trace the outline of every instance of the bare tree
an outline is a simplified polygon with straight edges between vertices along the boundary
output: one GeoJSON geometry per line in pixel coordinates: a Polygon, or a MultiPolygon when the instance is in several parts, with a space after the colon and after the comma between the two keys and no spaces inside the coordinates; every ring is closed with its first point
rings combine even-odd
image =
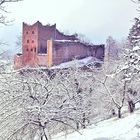
{"type": "Polygon", "coordinates": [[[90,108],[93,106],[92,101],[95,98],[91,89],[91,83],[88,78],[83,71],[83,74],[78,70],[74,69],[70,69],[62,71],[54,71],[48,74],[47,71],[28,69],[30,70],[25,70],[17,72],[6,74],[8,75],[2,75],[2,81],[0,85],[1,87],[1,95],[2,97],[0,101],[1,106],[0,109],[1,113],[0,114],[0,122],[1,120],[0,129],[0,139],[9,139],[22,138],[30,139],[35,137],[39,139],[43,138],[47,140],[49,139],[49,135],[59,132],[63,130],[72,130],[77,131],[77,124],[85,129],[86,125],[86,121],[88,124],[90,115],[95,109],[90,108]]]}
{"type": "Polygon", "coordinates": [[[116,40],[112,38],[114,37],[110,36],[109,36],[106,41],[106,45],[105,56],[106,61],[111,62],[112,59],[112,61],[118,59],[118,53],[119,49],[118,51],[118,45],[116,40]]]}
{"type": "Polygon", "coordinates": [[[6,9],[5,8],[5,4],[10,3],[21,1],[23,0],[0,0],[0,24],[8,25],[7,24],[11,21],[8,21],[6,15],[5,17],[5,13],[8,13],[6,9]]]}

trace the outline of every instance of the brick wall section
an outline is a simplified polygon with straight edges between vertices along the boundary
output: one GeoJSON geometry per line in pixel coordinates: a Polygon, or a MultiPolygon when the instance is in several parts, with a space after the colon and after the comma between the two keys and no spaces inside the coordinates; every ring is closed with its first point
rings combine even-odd
{"type": "Polygon", "coordinates": [[[55,37],[55,25],[51,26],[45,25],[47,26],[43,26],[39,21],[38,24],[38,35],[39,33],[38,40],[38,49],[39,47],[46,48],[47,48],[47,40],[54,39],[55,37]]]}
{"type": "Polygon", "coordinates": [[[47,54],[38,54],[37,57],[38,62],[37,60],[37,66],[47,66],[47,62],[48,64],[47,59],[47,54]]]}
{"type": "Polygon", "coordinates": [[[23,55],[22,59],[22,63],[24,66],[28,65],[34,67],[36,65],[37,61],[37,57],[38,41],[38,24],[36,23],[32,25],[28,25],[24,23],[23,24],[22,42],[22,51],[23,55]]]}
{"type": "Polygon", "coordinates": [[[52,52],[53,48],[53,41],[52,40],[48,40],[47,43],[47,51],[48,49],[47,58],[47,66],[50,67],[53,65],[53,50],[52,52]]]}

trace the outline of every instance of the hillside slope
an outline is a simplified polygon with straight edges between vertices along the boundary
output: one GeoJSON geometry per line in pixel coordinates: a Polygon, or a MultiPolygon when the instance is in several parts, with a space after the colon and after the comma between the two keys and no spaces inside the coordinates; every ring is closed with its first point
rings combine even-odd
{"type": "Polygon", "coordinates": [[[81,135],[77,132],[72,133],[67,135],[62,134],[62,133],[53,137],[53,140],[140,140],[140,109],[131,114],[128,113],[123,115],[125,116],[121,119],[119,119],[115,117],[111,119],[103,121],[88,127],[88,128],[84,130],[80,130],[81,135]]]}

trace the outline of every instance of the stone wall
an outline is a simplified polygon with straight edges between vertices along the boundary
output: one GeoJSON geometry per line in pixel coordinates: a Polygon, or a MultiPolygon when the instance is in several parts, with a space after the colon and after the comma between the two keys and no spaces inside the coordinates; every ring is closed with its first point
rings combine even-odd
{"type": "Polygon", "coordinates": [[[53,60],[53,65],[57,65],[64,62],[70,61],[75,58],[80,59],[80,58],[84,58],[90,56],[96,57],[97,58],[103,60],[104,56],[104,46],[100,45],[93,46],[82,44],[84,43],[76,42],[62,42],[54,41],[53,44],[53,54],[52,52],[53,58],[52,56],[53,60]]]}

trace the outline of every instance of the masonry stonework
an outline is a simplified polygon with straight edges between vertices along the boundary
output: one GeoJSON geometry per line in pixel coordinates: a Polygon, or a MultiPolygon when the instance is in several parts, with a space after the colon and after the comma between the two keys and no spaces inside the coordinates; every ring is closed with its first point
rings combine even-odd
{"type": "Polygon", "coordinates": [[[76,35],[65,35],[58,30],[56,28],[56,24],[52,25],[53,26],[48,25],[44,26],[38,21],[34,24],[30,25],[23,23],[22,40],[22,54],[17,54],[14,58],[14,63],[15,69],[17,69],[25,67],[37,67],[41,66],[50,67],[54,65],[57,65],[63,62],[66,62],[71,60],[74,58],[80,59],[85,57],[92,56],[102,60],[104,59],[104,45],[91,45],[86,43],[82,43],[77,37],[76,35]]]}

